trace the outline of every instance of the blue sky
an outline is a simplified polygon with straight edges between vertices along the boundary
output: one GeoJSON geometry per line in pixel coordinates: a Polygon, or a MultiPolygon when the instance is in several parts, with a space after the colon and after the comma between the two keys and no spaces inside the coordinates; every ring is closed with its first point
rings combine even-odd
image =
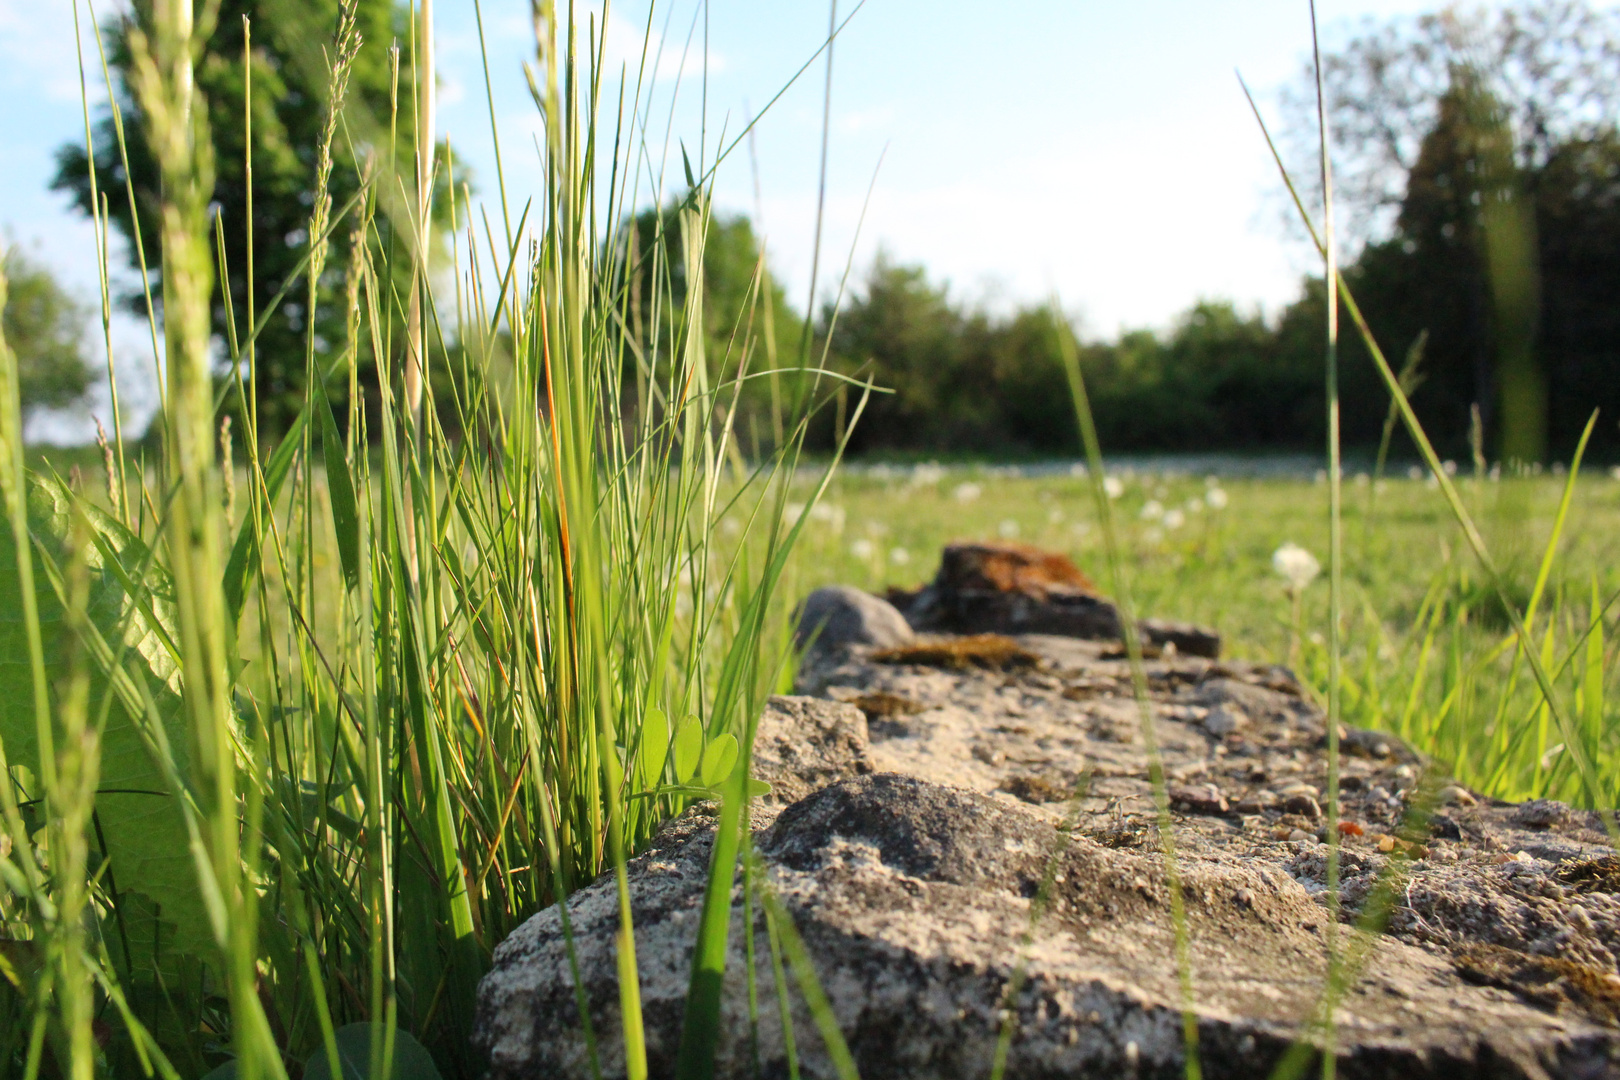
{"type": "MultiPolygon", "coordinates": [[[[836,43],[822,280],[839,272],[853,250],[857,276],[880,246],[900,261],[921,263],[959,297],[1000,307],[1057,293],[1093,336],[1111,335],[1123,327],[1162,326],[1199,298],[1224,298],[1274,311],[1291,298],[1309,262],[1279,226],[1272,166],[1232,73],[1238,68],[1271,106],[1280,85],[1296,76],[1309,48],[1309,12],[1303,0],[1140,0],[1130,2],[867,0],[836,43]],[[870,187],[870,202],[858,241],[855,229],[870,187]]],[[[46,188],[58,144],[82,132],[71,0],[0,0],[0,227],[90,296],[95,281],[92,231],[46,188]]],[[[757,0],[711,0],[708,9],[707,115],[711,155],[718,129],[738,130],[749,110],[759,110],[815,50],[827,31],[826,5],[757,0]]],[[[778,273],[802,306],[811,261],[824,70],[819,62],[760,121],[756,138],[763,223],[778,273]]],[[[442,88],[440,127],[478,176],[480,196],[499,209],[472,0],[436,0],[442,88]]],[[[486,0],[484,17],[510,191],[520,199],[533,175],[535,117],[520,67],[533,53],[527,0],[486,0]]],[[[672,93],[674,134],[695,152],[703,125],[703,14],[694,0],[680,0],[655,11],[652,31],[664,47],[654,145],[659,148],[672,93]]],[[[1319,10],[1330,40],[1360,19],[1433,9],[1418,0],[1325,0],[1319,10]]],[[[647,3],[614,3],[608,25],[609,58],[633,65],[639,55],[647,3]]],[[[754,210],[752,174],[745,147],[722,167],[716,189],[721,209],[754,210]]],[[[140,374],[152,370],[142,328],[125,323],[117,334],[132,407],[141,407],[140,374]]],[[[670,185],[681,175],[678,148],[668,159],[670,185]]]]}

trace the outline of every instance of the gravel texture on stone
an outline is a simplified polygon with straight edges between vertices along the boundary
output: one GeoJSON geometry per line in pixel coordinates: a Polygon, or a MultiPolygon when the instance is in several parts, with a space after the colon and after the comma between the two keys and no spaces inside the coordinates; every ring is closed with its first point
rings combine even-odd
{"type": "MultiPolygon", "coordinates": [[[[866,645],[818,656],[801,671],[801,697],[773,699],[761,723],[756,772],[774,785],[753,811],[762,872],[795,920],[863,1077],[987,1077],[1005,1009],[1017,1021],[1006,1075],[1018,1077],[1180,1077],[1183,1041],[1168,879],[1128,667],[1108,643],[1029,635],[1016,641],[1040,663],[1006,669],[877,662],[866,645]]],[[[1191,942],[1192,998],[1205,1077],[1263,1077],[1309,1021],[1326,978],[1329,930],[1361,956],[1337,1011],[1341,1077],[1620,1077],[1620,863],[1595,816],[1554,803],[1505,804],[1424,779],[1424,762],[1388,734],[1343,731],[1343,923],[1330,927],[1323,811],[1326,764],[1324,719],[1286,670],[1181,656],[1148,663],[1148,685],[1166,775],[1191,942]],[[1408,808],[1431,791],[1436,812],[1422,835],[1396,835],[1408,808]],[[1358,938],[1354,920],[1389,896],[1388,933],[1358,938]],[[1398,868],[1394,891],[1379,890],[1380,875],[1398,868]]],[[[559,912],[554,907],[530,919],[499,947],[480,994],[478,1034],[496,1080],[590,1075],[559,912]]],[[[714,826],[711,808],[699,805],[671,823],[629,869],[652,1076],[671,1075],[714,826]]],[[[753,927],[758,1025],[749,1020],[743,892],[738,884],[718,1076],[788,1075],[764,922],[753,927]]],[[[605,1076],[623,1075],[613,939],[618,927],[614,882],[606,877],[569,900],[575,954],[605,1076]]],[[[801,1075],[830,1078],[834,1071],[795,986],[788,992],[801,1075]]]]}

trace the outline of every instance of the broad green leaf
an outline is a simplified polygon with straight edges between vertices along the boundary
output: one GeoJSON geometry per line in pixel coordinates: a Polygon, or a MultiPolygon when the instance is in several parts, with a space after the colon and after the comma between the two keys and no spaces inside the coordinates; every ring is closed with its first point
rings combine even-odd
{"type": "MultiPolygon", "coordinates": [[[[341,1080],[370,1080],[372,1025],[368,1022],[350,1023],[336,1030],[335,1037],[342,1074],[341,1080]]],[[[393,1080],[442,1080],[441,1075],[426,1048],[406,1030],[395,1030],[392,1064],[386,1074],[393,1080]]],[[[334,1080],[325,1048],[319,1046],[306,1062],[303,1075],[306,1080],[334,1080]]]]}
{"type": "Polygon", "coordinates": [[[360,567],[360,527],[355,490],[329,400],[321,381],[315,381],[316,397],[315,407],[319,417],[327,484],[339,554],[345,580],[351,590],[358,586],[360,567]]]}
{"type": "MultiPolygon", "coordinates": [[[[112,877],[118,888],[132,950],[160,941],[165,954],[205,955],[213,941],[197,882],[182,805],[173,797],[147,737],[148,718],[113,693],[102,733],[96,820],[111,863],[112,877]]],[[[98,546],[90,555],[90,621],[112,653],[124,648],[124,668],[149,698],[161,725],[175,774],[188,776],[187,737],[180,696],[180,670],[167,642],[172,641],[172,586],[167,572],[152,561],[145,545],[104,514],[86,506],[98,546]]],[[[0,735],[12,764],[40,774],[20,588],[11,531],[0,523],[0,735]]],[[[54,480],[30,476],[28,487],[29,526],[37,558],[35,588],[49,671],[59,671],[64,650],[64,609],[51,582],[50,567],[64,565],[74,494],[54,480]]],[[[92,718],[112,691],[106,669],[95,667],[92,683],[92,718]]],[[[24,799],[40,798],[43,792],[28,790],[24,799]]]]}
{"type": "Polygon", "coordinates": [[[642,724],[640,756],[641,775],[644,789],[653,789],[660,783],[669,747],[669,727],[667,717],[661,709],[654,707],[648,710],[642,724]]]}
{"type": "MultiPolygon", "coordinates": [[[[334,1033],[343,1080],[370,1080],[371,1054],[371,1024],[367,1021],[343,1026],[334,1033]]],[[[442,1076],[428,1052],[417,1039],[404,1030],[395,1030],[392,1067],[388,1071],[389,1080],[442,1080],[442,1076]]],[[[333,1080],[325,1047],[321,1046],[312,1053],[305,1064],[303,1075],[306,1080],[333,1080]]],[[[237,1080],[237,1066],[234,1058],[204,1075],[200,1080],[237,1080]]]]}
{"type": "Polygon", "coordinates": [[[746,785],[746,796],[751,799],[769,794],[773,788],[769,783],[753,778],[748,778],[746,785]]]}
{"type": "Polygon", "coordinates": [[[719,785],[731,775],[739,756],[739,743],[732,733],[723,733],[706,747],[703,753],[700,773],[702,782],[705,786],[712,787],[719,785]]]}
{"type": "Polygon", "coordinates": [[[680,783],[686,783],[696,775],[703,751],[703,734],[701,722],[696,715],[688,715],[678,726],[674,742],[675,768],[677,779],[680,783]]]}

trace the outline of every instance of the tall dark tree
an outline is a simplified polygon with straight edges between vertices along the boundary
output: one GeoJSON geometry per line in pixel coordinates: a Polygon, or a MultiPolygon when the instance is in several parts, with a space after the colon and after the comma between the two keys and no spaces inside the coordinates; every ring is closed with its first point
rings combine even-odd
{"type": "MultiPolygon", "coordinates": [[[[1417,166],[1426,140],[1441,121],[1440,109],[1460,67],[1474,70],[1485,80],[1482,88],[1496,100],[1511,136],[1517,165],[1539,171],[1564,143],[1597,137],[1620,120],[1620,11],[1597,8],[1585,0],[1519,0],[1499,7],[1448,6],[1434,14],[1363,20],[1335,43],[1331,31],[1322,59],[1330,133],[1333,139],[1336,194],[1349,255],[1354,256],[1362,244],[1389,238],[1406,199],[1408,177],[1417,166]]],[[[1315,186],[1317,133],[1314,71],[1309,62],[1282,94],[1284,139],[1297,181],[1315,186]]],[[[1289,223],[1292,227],[1292,204],[1283,198],[1289,223]]]]}
{"type": "Polygon", "coordinates": [[[1605,420],[1597,427],[1597,446],[1613,455],[1620,416],[1620,308],[1615,298],[1620,295],[1620,134],[1611,131],[1595,138],[1572,141],[1559,147],[1538,175],[1536,214],[1542,298],[1537,344],[1548,379],[1549,444],[1565,453],[1573,446],[1593,407],[1601,409],[1605,420]]]}
{"type": "Polygon", "coordinates": [[[1423,364],[1426,378],[1419,400],[1420,418],[1452,454],[1464,454],[1472,407],[1477,404],[1494,431],[1497,395],[1493,333],[1493,305],[1484,254],[1484,233],[1479,204],[1483,196],[1477,134],[1465,90],[1458,88],[1443,95],[1435,127],[1427,137],[1410,174],[1393,238],[1367,248],[1357,269],[1372,326],[1389,354],[1398,355],[1421,333],[1428,332],[1423,364]]]}
{"type": "MultiPolygon", "coordinates": [[[[1561,294],[1585,295],[1592,274],[1607,282],[1592,245],[1575,242],[1586,278],[1565,279],[1566,238],[1603,220],[1601,148],[1612,142],[1620,119],[1620,14],[1570,0],[1531,0],[1494,11],[1458,12],[1373,24],[1323,58],[1338,187],[1352,227],[1347,248],[1367,313],[1386,350],[1396,355],[1425,330],[1427,380],[1416,406],[1427,429],[1453,453],[1466,453],[1471,413],[1476,405],[1484,421],[1490,453],[1511,459],[1540,460],[1550,448],[1566,453],[1590,410],[1565,415],[1563,405],[1606,397],[1619,377],[1562,356],[1572,338],[1588,339],[1577,323],[1585,316],[1561,294]],[[1578,390],[1570,381],[1577,366],[1584,373],[1578,390]]],[[[1298,157],[1315,127],[1311,102],[1302,82],[1287,104],[1298,157]]]]}
{"type": "MultiPolygon", "coordinates": [[[[288,283],[306,250],[316,158],[327,99],[328,63],[338,12],[338,0],[221,0],[217,25],[195,67],[214,153],[214,201],[222,218],[229,287],[215,290],[214,326],[223,337],[227,296],[243,333],[250,287],[256,312],[263,313],[274,295],[288,283]],[[251,21],[253,272],[247,275],[248,195],[244,16],[251,21]]],[[[393,144],[400,178],[412,185],[414,145],[409,53],[403,53],[396,121],[391,48],[409,40],[405,13],[391,0],[357,0],[362,45],[352,72],[332,180],[334,209],[345,207],[361,183],[352,151],[378,154],[381,184],[396,184],[386,156],[393,144]]],[[[135,0],[128,15],[110,19],[101,29],[114,82],[112,92],[123,114],[127,172],[110,109],[97,118],[92,135],[95,180],[117,226],[128,239],[131,265],[140,270],[136,239],[144,253],[155,306],[159,297],[158,174],[129,85],[131,62],[127,30],[150,19],[151,0],[135,0]]],[[[257,388],[261,429],[271,439],[291,421],[304,399],[306,327],[309,319],[306,287],[299,283],[270,318],[257,342],[257,388]]],[[[314,323],[318,352],[344,342],[343,313],[334,292],[347,264],[349,221],[337,225],[314,323]]],[[[91,167],[82,140],[61,147],[54,187],[69,192],[83,212],[91,212],[91,167]]],[[[145,314],[144,296],[126,298],[138,313],[145,314]]],[[[386,237],[391,219],[383,213],[377,219],[386,237]]]]}

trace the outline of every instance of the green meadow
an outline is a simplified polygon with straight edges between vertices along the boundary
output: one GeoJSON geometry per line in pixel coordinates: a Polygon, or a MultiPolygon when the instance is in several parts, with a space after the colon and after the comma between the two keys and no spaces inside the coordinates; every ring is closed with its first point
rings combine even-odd
{"type": "MultiPolygon", "coordinates": [[[[840,336],[838,304],[789,331],[763,243],[715,219],[715,170],[740,167],[747,127],[682,144],[680,182],[660,170],[649,22],[638,67],[618,61],[581,7],[534,4],[532,203],[476,202],[434,124],[437,87],[431,8],[346,0],[297,7],[140,2],[82,62],[115,90],[78,163],[101,266],[103,330],[111,347],[112,257],[120,231],[147,244],[154,287],[141,303],[161,365],[158,418],[143,440],[114,421],[100,449],[52,459],[23,448],[25,364],[0,336],[0,1076],[38,1078],[474,1080],[484,1069],[471,1040],[479,984],[497,947],[520,923],[598,879],[615,884],[616,1050],[630,1080],[649,1076],[628,862],[668,819],[705,800],[717,814],[675,1059],[679,1080],[714,1076],[737,889],[767,927],[782,999],[791,976],[844,1080],[855,1074],[811,960],[752,851],[752,739],[767,697],[793,683],[793,605],[818,584],[914,585],[928,578],[946,540],[1003,537],[1063,551],[1136,613],[1215,626],[1232,656],[1288,665],[1342,722],[1396,731],[1455,778],[1493,795],[1613,807],[1620,787],[1612,603],[1620,593],[1620,485],[1602,470],[1487,468],[1483,411],[1451,410],[1444,453],[1469,440],[1477,466],[1442,463],[1412,406],[1422,342],[1378,341],[1354,302],[1363,276],[1338,273],[1331,218],[1320,223],[1325,276],[1292,322],[1289,386],[1307,387],[1326,472],[1293,479],[1177,472],[1171,460],[1106,467],[1096,432],[1194,397],[1159,374],[1190,371],[1227,428],[1276,410],[1273,394],[1233,394],[1277,365],[1195,362],[1257,329],[1217,310],[1161,348],[1147,340],[1099,357],[1053,303],[994,327],[959,318],[942,336],[967,343],[946,397],[921,346],[887,369],[865,363],[891,326],[869,288],[840,336]],[[925,440],[1019,428],[1015,387],[1088,466],[880,464],[845,452],[937,448],[925,440]],[[1423,457],[1375,481],[1338,461],[1340,336],[1358,432],[1393,429],[1423,457]],[[712,256],[732,273],[724,304],[698,283],[712,256]],[[882,442],[913,420],[918,444],[882,442]],[[1006,415],[968,415],[995,398],[1006,415]],[[1399,379],[1384,354],[1410,357],[1399,379]]],[[[1565,385],[1539,383],[1522,334],[1505,372],[1503,458],[1534,461],[1574,443],[1589,402],[1543,421],[1565,385]]],[[[1481,226],[1509,264],[1531,231],[1513,215],[1481,226]]],[[[1336,860],[1337,728],[1328,727],[1327,845],[1336,860]]],[[[927,312],[944,301],[903,272],[895,303],[927,312]]],[[[1162,772],[1154,772],[1164,856],[1175,844],[1162,772]]],[[[1459,111],[1483,100],[1466,79],[1448,98],[1459,111]]],[[[1138,693],[1146,694],[1135,631],[1126,632],[1138,693]]],[[[1178,891],[1177,960],[1190,987],[1178,891]]],[[[1482,215],[1518,204],[1501,184],[1482,215]]],[[[793,75],[813,70],[841,23],[793,75]]],[[[1506,130],[1490,109],[1473,132],[1506,130]]]]}
{"type": "MultiPolygon", "coordinates": [[[[1345,722],[1394,731],[1447,764],[1459,779],[1501,798],[1547,796],[1585,801],[1522,658],[1517,658],[1511,625],[1432,481],[1409,479],[1405,464],[1374,486],[1366,472],[1350,474],[1345,483],[1345,722]]],[[[1282,544],[1298,544],[1327,566],[1327,485],[1321,480],[1188,474],[1167,464],[1116,471],[1118,529],[1138,610],[1145,616],[1196,622],[1221,631],[1224,655],[1291,666],[1325,702],[1328,587],[1325,572],[1302,590],[1298,608],[1272,557],[1282,544]]],[[[794,562],[801,589],[839,581],[879,592],[891,585],[913,587],[933,575],[942,544],[953,539],[1014,539],[1066,553],[1106,591],[1107,571],[1090,485],[1067,467],[902,465],[843,471],[815,510],[794,562]]],[[[1574,484],[1561,529],[1558,520],[1568,477],[1459,478],[1461,493],[1501,565],[1511,598],[1524,605],[1537,593],[1534,635],[1555,666],[1579,646],[1578,658],[1562,667],[1559,682],[1583,717],[1600,718],[1614,691],[1613,642],[1591,627],[1594,600],[1606,611],[1620,583],[1620,484],[1600,470],[1587,469],[1574,484]],[[1601,678],[1587,668],[1592,655],[1601,657],[1601,678]]],[[[1620,744],[1610,722],[1591,728],[1592,752],[1610,777],[1620,744]]]]}

